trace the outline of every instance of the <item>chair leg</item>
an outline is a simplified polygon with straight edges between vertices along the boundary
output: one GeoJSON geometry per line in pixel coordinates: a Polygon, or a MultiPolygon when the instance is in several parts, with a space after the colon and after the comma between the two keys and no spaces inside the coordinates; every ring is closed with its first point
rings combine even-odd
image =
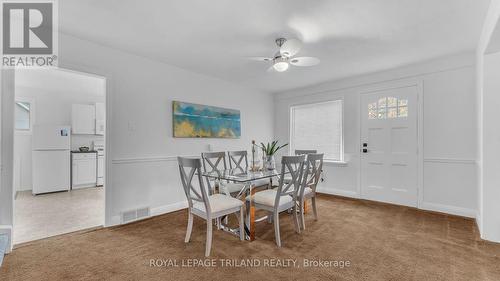
{"type": "Polygon", "coordinates": [[[279,226],[279,212],[275,212],[273,213],[274,217],[274,223],[275,235],[276,243],[278,247],[281,247],[280,231],[279,226]]]}
{"type": "Polygon", "coordinates": [[[303,198],[300,202],[299,206],[300,210],[299,209],[300,213],[300,220],[302,229],[306,230],[305,229],[305,222],[304,205],[304,200],[303,198]]]}
{"type": "Polygon", "coordinates": [[[294,204],[293,211],[293,216],[294,224],[296,232],[300,234],[300,228],[298,220],[297,210],[297,206],[298,205],[294,204]]]}
{"type": "Polygon", "coordinates": [[[188,243],[190,241],[190,237],[192,232],[193,220],[193,214],[188,209],[188,222],[186,234],[185,239],[185,243],[188,243]]]}
{"type": "Polygon", "coordinates": [[[311,198],[312,202],[313,212],[314,214],[314,218],[317,222],[318,218],[316,204],[316,198],[315,196],[311,198]]]}
{"type": "Polygon", "coordinates": [[[267,222],[271,224],[273,221],[273,214],[272,212],[268,212],[267,221],[267,222]]]}
{"type": "Polygon", "coordinates": [[[240,236],[240,240],[243,241],[245,238],[244,221],[244,213],[245,209],[243,205],[240,210],[239,227],[240,236]]]}
{"type": "Polygon", "coordinates": [[[207,219],[207,231],[206,244],[206,248],[205,255],[206,257],[210,256],[211,247],[212,239],[212,221],[211,219],[207,219]]]}
{"type": "Polygon", "coordinates": [[[248,226],[250,225],[250,202],[245,200],[245,211],[246,215],[245,217],[245,221],[248,226]]]}
{"type": "Polygon", "coordinates": [[[216,218],[215,220],[215,224],[218,230],[220,230],[222,228],[221,224],[221,220],[220,218],[216,218]]]}

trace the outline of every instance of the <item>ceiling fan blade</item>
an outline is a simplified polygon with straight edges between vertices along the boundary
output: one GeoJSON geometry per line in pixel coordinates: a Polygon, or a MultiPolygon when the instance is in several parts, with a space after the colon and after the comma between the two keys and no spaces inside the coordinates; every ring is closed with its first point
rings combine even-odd
{"type": "Polygon", "coordinates": [[[265,57],[247,57],[247,59],[254,61],[258,61],[269,62],[273,60],[273,58],[265,57]]]}
{"type": "Polygon", "coordinates": [[[290,64],[297,66],[312,66],[316,65],[320,63],[320,61],[318,58],[314,57],[295,57],[297,58],[292,58],[289,60],[290,64]]]}
{"type": "Polygon", "coordinates": [[[291,57],[298,53],[301,48],[302,44],[298,39],[289,39],[281,46],[280,50],[280,54],[287,57],[291,57]]]}

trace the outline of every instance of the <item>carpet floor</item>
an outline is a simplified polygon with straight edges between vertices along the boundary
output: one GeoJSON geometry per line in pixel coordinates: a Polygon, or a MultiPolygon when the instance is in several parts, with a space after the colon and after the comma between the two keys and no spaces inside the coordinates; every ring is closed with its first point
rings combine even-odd
{"type": "Polygon", "coordinates": [[[62,235],[19,245],[5,259],[0,271],[0,280],[288,280],[500,280],[500,244],[490,243],[480,239],[473,220],[373,202],[322,195],[318,199],[319,221],[314,221],[310,213],[306,219],[306,230],[301,234],[295,234],[291,215],[284,213],[281,217],[282,248],[276,248],[272,224],[265,222],[257,223],[256,240],[252,242],[241,242],[235,237],[221,231],[214,231],[212,256],[205,261],[204,254],[206,226],[202,220],[195,219],[191,243],[183,243],[187,218],[185,210],[118,227],[104,228],[62,235]]]}

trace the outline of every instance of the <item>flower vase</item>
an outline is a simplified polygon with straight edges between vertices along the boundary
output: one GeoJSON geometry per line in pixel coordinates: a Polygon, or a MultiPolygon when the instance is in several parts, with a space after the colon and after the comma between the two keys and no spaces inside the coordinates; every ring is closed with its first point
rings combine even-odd
{"type": "Polygon", "coordinates": [[[272,170],[276,169],[276,165],[274,155],[264,155],[263,158],[263,165],[264,169],[271,170],[272,170]]]}

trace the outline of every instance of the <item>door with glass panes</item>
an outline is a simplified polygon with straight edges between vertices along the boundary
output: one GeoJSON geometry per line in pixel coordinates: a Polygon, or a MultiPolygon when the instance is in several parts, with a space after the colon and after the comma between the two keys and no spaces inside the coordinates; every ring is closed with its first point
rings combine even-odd
{"type": "Polygon", "coordinates": [[[361,94],[361,194],[361,198],[409,206],[417,206],[418,166],[417,115],[417,86],[409,86],[361,94]]]}

